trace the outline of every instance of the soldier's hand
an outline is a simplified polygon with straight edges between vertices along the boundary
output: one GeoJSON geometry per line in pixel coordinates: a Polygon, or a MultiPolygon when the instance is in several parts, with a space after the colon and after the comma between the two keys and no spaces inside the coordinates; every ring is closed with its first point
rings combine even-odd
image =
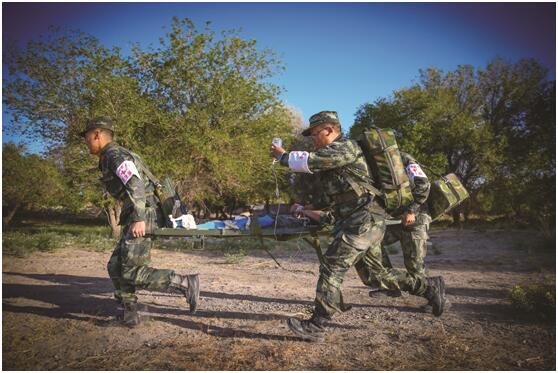
{"type": "Polygon", "coordinates": [[[141,237],[145,236],[145,221],[136,221],[138,222],[133,222],[130,227],[130,233],[131,233],[133,237],[141,237]]]}
{"type": "Polygon", "coordinates": [[[271,144],[270,153],[272,157],[278,160],[280,160],[281,155],[286,152],[285,151],[284,148],[281,147],[274,144],[271,144]]]}
{"type": "Polygon", "coordinates": [[[411,212],[407,212],[404,219],[403,223],[405,226],[410,225],[415,223],[416,218],[415,214],[411,212]]]}

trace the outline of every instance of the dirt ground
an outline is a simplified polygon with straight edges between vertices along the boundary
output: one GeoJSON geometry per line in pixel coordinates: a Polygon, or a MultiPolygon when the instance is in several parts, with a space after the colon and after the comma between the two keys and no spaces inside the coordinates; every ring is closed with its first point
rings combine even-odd
{"type": "MultiPolygon", "coordinates": [[[[180,252],[152,250],[153,266],[174,269],[182,273],[199,273],[202,291],[200,307],[196,315],[188,314],[185,300],[177,294],[140,291],[140,301],[144,307],[144,324],[132,329],[121,326],[115,319],[117,312],[105,266],[110,254],[84,250],[77,247],[50,253],[37,253],[26,259],[3,256],[2,363],[5,370],[366,370],[555,370],[555,325],[516,311],[508,298],[508,289],[515,284],[526,284],[546,278],[555,281],[555,255],[532,249],[539,238],[534,232],[518,231],[439,230],[431,233],[433,246],[427,258],[429,275],[444,275],[450,307],[440,318],[420,311],[425,300],[412,295],[396,299],[379,296],[372,299],[352,268],[347,275],[343,288],[346,303],[353,306],[352,310],[337,316],[330,324],[330,331],[323,344],[300,341],[289,332],[285,320],[291,316],[308,317],[312,307],[318,272],[316,255],[311,248],[304,246],[299,250],[272,249],[285,269],[278,268],[265,252],[251,249],[239,264],[227,264],[221,251],[196,251],[180,252]]],[[[392,257],[395,266],[403,266],[400,252],[392,257]]]]}

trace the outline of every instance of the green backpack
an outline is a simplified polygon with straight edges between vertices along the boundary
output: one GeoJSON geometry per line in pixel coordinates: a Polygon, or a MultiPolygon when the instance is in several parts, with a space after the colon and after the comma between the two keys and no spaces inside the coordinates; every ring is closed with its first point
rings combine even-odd
{"type": "Polygon", "coordinates": [[[372,128],[363,132],[356,140],[361,149],[372,174],[372,179],[355,169],[350,167],[344,167],[341,173],[354,190],[360,195],[359,190],[365,189],[380,197],[384,202],[386,211],[391,214],[396,215],[412,202],[413,198],[409,180],[397,144],[395,137],[391,129],[381,129],[373,126],[372,128]],[[357,182],[354,177],[359,180],[357,182]]]}
{"type": "Polygon", "coordinates": [[[362,150],[375,182],[374,186],[378,188],[384,201],[387,212],[392,213],[396,212],[402,208],[408,206],[413,200],[410,182],[400,154],[393,130],[389,129],[382,129],[373,127],[363,132],[356,140],[362,150]]]}
{"type": "Polygon", "coordinates": [[[445,213],[450,211],[459,205],[469,197],[469,194],[456,175],[453,172],[431,183],[430,193],[427,201],[429,206],[431,216],[433,221],[438,219],[445,213]]]}
{"type": "Polygon", "coordinates": [[[159,180],[158,178],[153,175],[140,157],[136,154],[130,151],[131,156],[132,156],[137,164],[148,178],[155,186],[154,193],[158,200],[165,219],[165,225],[172,228],[173,226],[168,217],[171,216],[175,218],[188,212],[188,208],[181,200],[171,179],[166,176],[159,180]]]}

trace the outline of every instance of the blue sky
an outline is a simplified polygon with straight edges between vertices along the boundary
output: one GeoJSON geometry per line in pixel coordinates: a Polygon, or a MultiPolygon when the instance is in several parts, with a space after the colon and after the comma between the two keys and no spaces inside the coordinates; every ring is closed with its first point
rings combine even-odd
{"type": "MultiPolygon", "coordinates": [[[[555,3],[549,3],[344,3],[56,3],[3,3],[3,44],[15,40],[22,44],[45,33],[50,24],[91,33],[106,46],[119,46],[128,52],[132,42],[138,42],[143,46],[156,45],[174,16],[191,18],[201,29],[205,21],[211,21],[213,30],[240,29],[243,37],[257,40],[259,47],[274,49],[286,66],[286,71],[272,80],[286,90],[281,99],[302,112],[306,122],[310,115],[321,110],[337,110],[345,131],[352,125],[357,108],[361,105],[390,95],[394,90],[411,85],[418,77],[419,69],[432,66],[448,70],[467,63],[482,68],[496,55],[514,61],[527,57],[537,59],[550,70],[550,78],[555,79],[556,48],[555,3]]],[[[3,134],[3,141],[14,139],[3,134]]],[[[10,116],[3,113],[3,122],[10,116]]]]}

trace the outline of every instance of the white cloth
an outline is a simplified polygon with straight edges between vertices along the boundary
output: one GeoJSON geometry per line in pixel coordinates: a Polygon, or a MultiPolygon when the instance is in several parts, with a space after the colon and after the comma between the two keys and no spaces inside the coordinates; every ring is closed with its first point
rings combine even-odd
{"type": "Polygon", "coordinates": [[[198,229],[194,218],[191,214],[185,214],[187,215],[182,215],[179,217],[175,219],[174,220],[170,214],[169,218],[173,224],[173,228],[198,229]]]}
{"type": "Polygon", "coordinates": [[[289,164],[289,168],[296,172],[304,173],[308,173],[313,174],[309,169],[308,164],[309,153],[305,151],[292,151],[289,154],[289,158],[288,160],[289,164]]]}
{"type": "Polygon", "coordinates": [[[116,171],[117,176],[120,178],[123,183],[124,184],[128,184],[127,183],[131,178],[134,175],[141,179],[138,171],[135,165],[132,161],[123,161],[118,167],[116,171]]]}

